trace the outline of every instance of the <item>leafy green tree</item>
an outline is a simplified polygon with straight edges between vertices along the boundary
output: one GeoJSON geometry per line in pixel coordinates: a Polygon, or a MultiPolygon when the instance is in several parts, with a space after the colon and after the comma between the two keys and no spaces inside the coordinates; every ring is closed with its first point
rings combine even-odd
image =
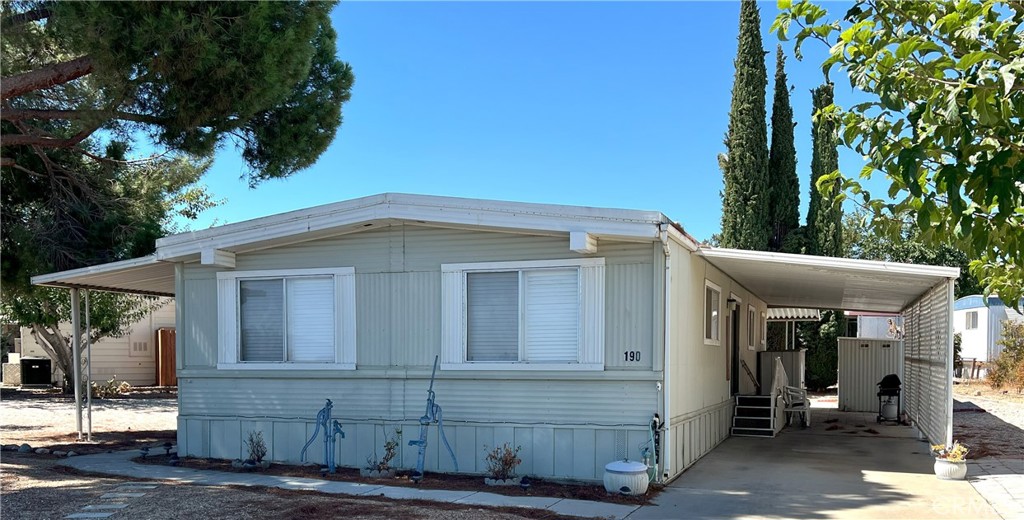
{"type": "Polygon", "coordinates": [[[109,160],[83,144],[91,135],[114,135],[126,143],[149,137],[148,146],[201,156],[211,154],[219,144],[230,138],[239,148],[248,168],[245,175],[251,187],[266,179],[286,177],[313,164],[332,141],[341,122],[341,105],[349,99],[354,77],[349,66],[336,57],[336,34],[328,17],[335,2],[305,1],[275,2],[22,2],[4,2],[0,22],[3,77],[0,85],[2,166],[15,169],[22,175],[47,175],[55,158],[41,151],[61,149],[109,160]],[[37,165],[16,156],[19,148],[39,151],[37,165]]]}
{"type": "Polygon", "coordinates": [[[761,38],[759,9],[753,0],[745,0],[741,3],[738,45],[728,131],[725,141],[727,152],[719,160],[724,178],[722,229],[721,245],[725,247],[758,250],[767,250],[769,240],[767,163],[768,156],[765,102],[767,80],[765,66],[765,54],[761,38]]]}
{"type": "Polygon", "coordinates": [[[769,201],[768,216],[771,232],[769,246],[771,250],[780,251],[788,234],[799,227],[799,181],[796,170],[797,161],[794,140],[794,130],[793,113],[790,101],[790,92],[785,71],[785,56],[780,44],[777,48],[774,94],[771,122],[772,130],[768,166],[768,179],[769,201]]]}
{"type": "MultiPolygon", "coordinates": [[[[75,175],[30,176],[22,179],[10,169],[0,170],[0,226],[0,249],[3,289],[0,293],[0,312],[7,320],[30,329],[37,342],[68,378],[73,374],[72,355],[71,304],[68,290],[32,286],[29,279],[33,275],[141,256],[152,252],[157,238],[173,226],[171,217],[178,215],[193,219],[201,211],[217,203],[198,181],[209,166],[209,161],[197,161],[187,158],[166,158],[138,163],[100,161],[64,150],[51,150],[44,153],[55,162],[72,167],[75,175]]],[[[164,302],[145,297],[93,292],[91,296],[91,336],[94,341],[103,337],[124,335],[130,325],[164,302]]],[[[109,157],[121,157],[116,143],[110,145],[104,154],[109,157]]],[[[25,152],[24,160],[29,164],[38,159],[35,153],[25,152]]],[[[83,325],[77,333],[83,339],[86,332],[83,325]]]]}
{"type": "Polygon", "coordinates": [[[825,256],[840,256],[842,252],[842,212],[841,201],[838,197],[840,185],[829,177],[838,170],[838,153],[833,101],[833,85],[829,83],[812,90],[812,151],[810,201],[807,218],[809,254],[825,256]]]}
{"type": "Polygon", "coordinates": [[[897,239],[893,240],[870,232],[870,213],[864,210],[859,210],[844,217],[843,227],[845,256],[849,258],[956,267],[961,268],[961,273],[955,285],[954,293],[956,298],[981,293],[983,288],[969,270],[970,259],[966,253],[951,243],[928,243],[921,238],[921,231],[910,221],[905,222],[897,239]]]}
{"type": "Polygon", "coordinates": [[[797,51],[808,38],[827,44],[830,56],[821,64],[826,76],[836,66],[846,74],[852,85],[870,98],[840,113],[842,142],[869,160],[860,177],[884,176],[890,185],[884,197],[876,197],[856,180],[835,174],[829,176],[842,182],[845,196],[853,197],[873,214],[873,230],[895,240],[908,217],[921,231],[921,239],[931,243],[953,242],[974,259],[969,266],[973,274],[1007,302],[1018,302],[1024,294],[1024,64],[1024,6],[1019,1],[997,0],[962,1],[942,0],[923,2],[872,0],[857,2],[840,20],[828,21],[828,11],[808,1],[780,0],[781,11],[772,27],[783,39],[794,31],[797,51]]]}

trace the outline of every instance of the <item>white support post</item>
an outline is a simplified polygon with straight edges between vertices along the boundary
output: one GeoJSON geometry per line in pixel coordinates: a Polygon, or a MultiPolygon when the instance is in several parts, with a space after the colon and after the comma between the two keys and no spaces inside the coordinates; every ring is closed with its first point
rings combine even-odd
{"type": "Polygon", "coordinates": [[[75,403],[76,425],[78,436],[78,440],[82,440],[83,425],[82,420],[81,383],[81,358],[80,349],[81,345],[80,328],[81,321],[80,313],[79,288],[70,288],[72,323],[72,377],[74,388],[75,403]]]}
{"type": "Polygon", "coordinates": [[[86,397],[87,407],[87,421],[88,425],[87,434],[87,441],[92,442],[92,407],[91,390],[92,386],[91,373],[91,363],[92,359],[91,342],[90,307],[90,291],[85,290],[85,323],[86,355],[86,365],[87,369],[86,384],[87,392],[86,397]]]}

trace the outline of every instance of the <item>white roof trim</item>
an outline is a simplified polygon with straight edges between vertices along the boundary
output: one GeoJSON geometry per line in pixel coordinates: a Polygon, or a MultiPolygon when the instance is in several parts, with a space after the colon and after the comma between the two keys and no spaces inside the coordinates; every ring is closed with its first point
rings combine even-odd
{"type": "Polygon", "coordinates": [[[498,201],[406,194],[387,193],[304,209],[198,231],[173,235],[157,240],[157,258],[161,260],[180,260],[210,248],[231,251],[252,244],[271,243],[302,234],[313,237],[318,233],[354,231],[369,223],[392,220],[529,231],[564,232],[582,231],[598,237],[657,240],[660,229],[658,225],[669,220],[659,212],[498,201]]]}
{"type": "Polygon", "coordinates": [[[701,248],[698,253],[710,263],[772,307],[788,307],[900,313],[929,290],[939,284],[944,284],[960,276],[958,268],[779,253],[716,248],[701,248]]]}
{"type": "Polygon", "coordinates": [[[88,289],[158,296],[175,296],[174,275],[175,264],[159,261],[154,254],[147,256],[31,277],[31,283],[35,285],[88,289]]]}
{"type": "Polygon", "coordinates": [[[936,277],[956,279],[960,274],[959,268],[942,266],[935,266],[855,259],[771,252],[718,248],[711,248],[701,247],[700,254],[710,259],[717,258],[748,260],[756,260],[761,262],[798,265],[825,268],[835,268],[839,270],[853,270],[893,274],[902,274],[929,277],[936,277]]]}

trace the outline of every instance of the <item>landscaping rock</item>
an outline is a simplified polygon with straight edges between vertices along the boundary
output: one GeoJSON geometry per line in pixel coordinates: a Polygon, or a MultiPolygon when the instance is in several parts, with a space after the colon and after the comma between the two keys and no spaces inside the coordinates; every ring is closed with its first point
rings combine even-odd
{"type": "Polygon", "coordinates": [[[16,451],[19,447],[18,445],[14,444],[8,444],[1,447],[0,448],[4,451],[16,451]]]}
{"type": "Polygon", "coordinates": [[[231,462],[231,467],[235,469],[241,469],[243,464],[241,460],[240,459],[236,459],[231,462]]]}
{"type": "Polygon", "coordinates": [[[51,453],[54,455],[60,457],[66,456],[67,454],[67,452],[59,450],[56,450],[51,453]]]}
{"type": "Polygon", "coordinates": [[[26,444],[21,444],[17,451],[20,453],[28,453],[32,451],[32,449],[30,445],[26,444]]]}
{"type": "Polygon", "coordinates": [[[77,456],[78,454],[78,453],[74,451],[71,451],[67,452],[66,456],[69,457],[77,456]]]}
{"type": "Polygon", "coordinates": [[[36,455],[37,454],[49,454],[50,452],[50,450],[46,448],[39,448],[35,450],[36,455]]]}

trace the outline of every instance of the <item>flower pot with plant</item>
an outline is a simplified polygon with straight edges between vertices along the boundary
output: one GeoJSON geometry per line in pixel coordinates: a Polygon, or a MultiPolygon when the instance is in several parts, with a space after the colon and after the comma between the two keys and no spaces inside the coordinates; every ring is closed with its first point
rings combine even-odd
{"type": "Polygon", "coordinates": [[[937,477],[944,480],[964,480],[967,474],[966,457],[969,450],[966,445],[962,444],[958,441],[954,441],[948,448],[945,444],[933,445],[930,447],[935,458],[934,471],[937,477]]]}
{"type": "Polygon", "coordinates": [[[367,457],[367,465],[360,469],[360,475],[369,478],[393,478],[396,474],[396,469],[390,466],[390,462],[394,459],[397,454],[397,448],[401,445],[402,429],[395,428],[384,444],[384,453],[383,457],[378,458],[376,451],[367,457]]]}
{"type": "Polygon", "coordinates": [[[485,460],[490,477],[485,479],[485,484],[492,486],[504,486],[519,485],[522,477],[516,477],[516,468],[523,461],[517,456],[522,446],[511,447],[507,442],[501,446],[488,450],[486,446],[484,448],[486,453],[485,460]]]}

